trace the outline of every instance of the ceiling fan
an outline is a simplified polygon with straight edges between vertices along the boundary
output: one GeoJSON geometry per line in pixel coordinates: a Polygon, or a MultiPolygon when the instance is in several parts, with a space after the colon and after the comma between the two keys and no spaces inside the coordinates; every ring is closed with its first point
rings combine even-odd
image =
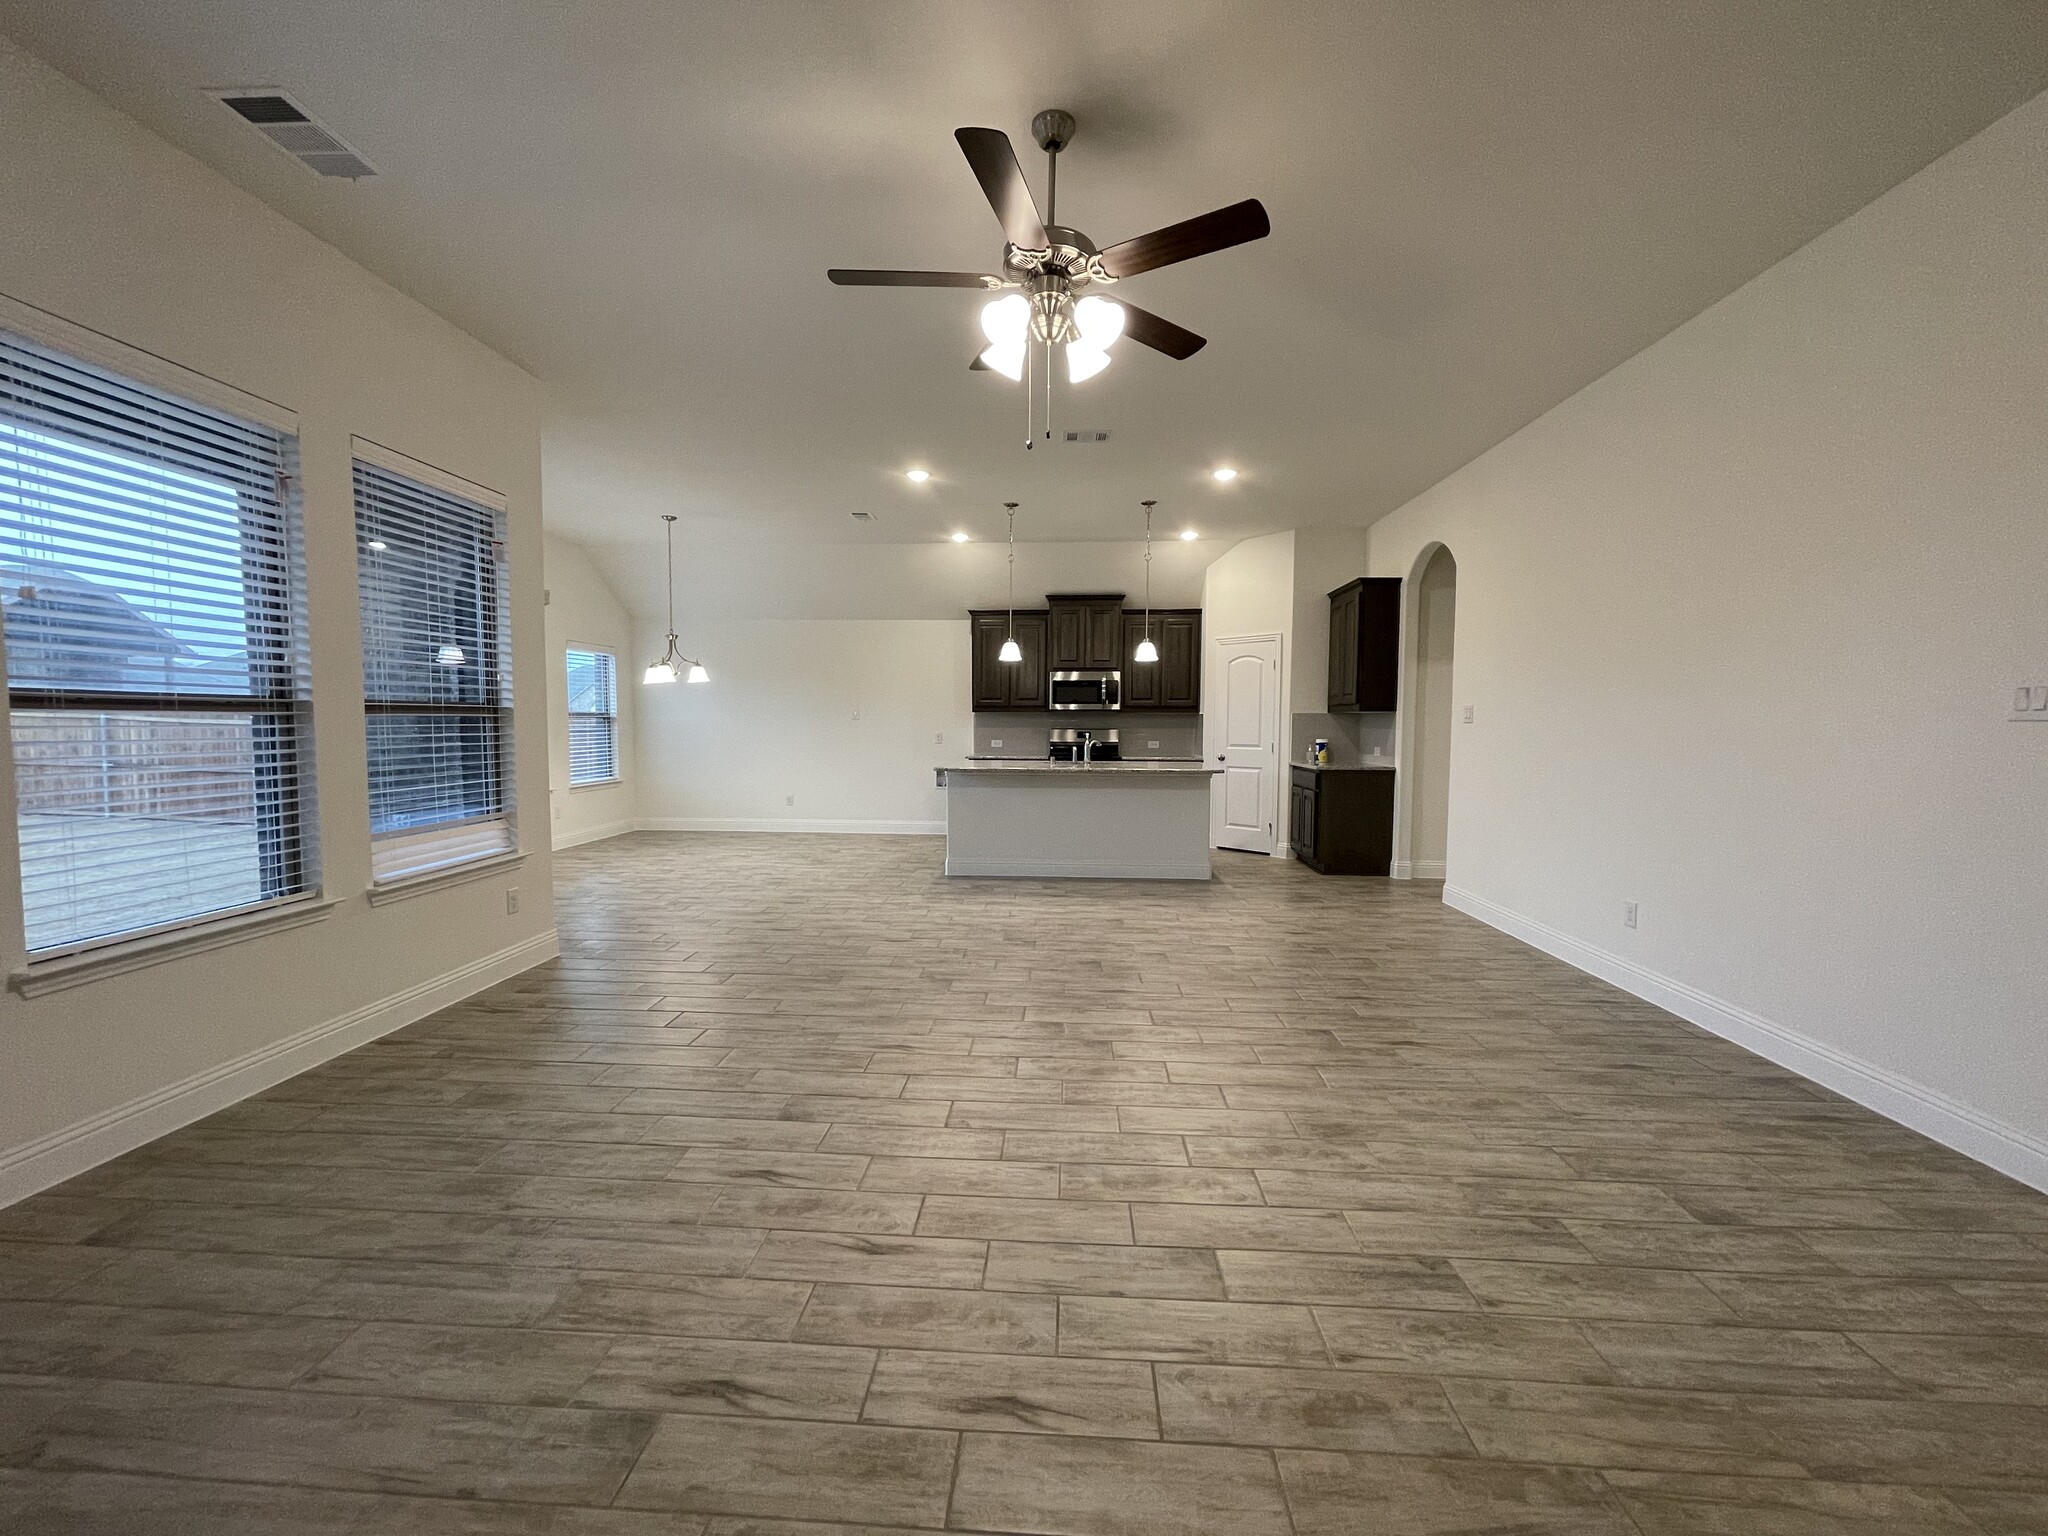
{"type": "Polygon", "coordinates": [[[982,308],[981,322],[988,344],[969,365],[1020,380],[1030,365],[1031,342],[1042,343],[1049,364],[1051,347],[1065,346],[1069,381],[1078,383],[1109,366],[1108,347],[1123,335],[1178,360],[1189,358],[1206,344],[1206,338],[1128,302],[1081,291],[1267,236],[1271,228],[1263,204],[1253,198],[1100,249],[1082,232],[1056,223],[1057,156],[1073,139],[1077,123],[1069,112],[1052,108],[1033,118],[1033,136],[1048,156],[1046,212],[1042,220],[1007,134],[989,127],[962,127],[954,134],[1001,225],[1005,243],[1000,272],[829,269],[828,278],[836,285],[1011,290],[982,308]]]}

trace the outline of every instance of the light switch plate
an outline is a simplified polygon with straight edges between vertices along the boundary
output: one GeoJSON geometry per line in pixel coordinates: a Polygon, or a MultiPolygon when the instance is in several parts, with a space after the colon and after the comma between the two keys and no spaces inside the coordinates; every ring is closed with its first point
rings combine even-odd
{"type": "Polygon", "coordinates": [[[1463,723],[1468,724],[1474,723],[1474,706],[1468,704],[1463,707],[1462,714],[1463,723]]]}
{"type": "Polygon", "coordinates": [[[2008,720],[2013,722],[2030,721],[2048,722],[2048,685],[2018,686],[2014,691],[2008,720]]]}

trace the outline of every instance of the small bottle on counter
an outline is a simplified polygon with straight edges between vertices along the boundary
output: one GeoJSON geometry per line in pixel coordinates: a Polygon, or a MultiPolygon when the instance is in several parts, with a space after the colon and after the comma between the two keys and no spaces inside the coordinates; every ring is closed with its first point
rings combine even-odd
{"type": "Polygon", "coordinates": [[[1328,739],[1318,738],[1314,742],[1311,757],[1312,762],[1319,766],[1327,766],[1331,760],[1328,739]]]}

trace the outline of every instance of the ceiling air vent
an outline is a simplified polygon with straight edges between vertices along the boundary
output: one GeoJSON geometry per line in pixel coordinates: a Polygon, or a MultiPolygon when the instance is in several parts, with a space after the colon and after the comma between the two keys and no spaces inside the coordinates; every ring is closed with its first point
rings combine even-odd
{"type": "Polygon", "coordinates": [[[245,89],[211,92],[213,96],[269,140],[320,175],[354,180],[375,175],[377,171],[349,146],[316,122],[283,92],[275,89],[245,89]]]}
{"type": "Polygon", "coordinates": [[[857,511],[851,511],[850,515],[853,519],[865,522],[875,521],[872,513],[867,511],[857,511]]]}
{"type": "Polygon", "coordinates": [[[1064,431],[1064,440],[1069,443],[1099,444],[1110,440],[1110,431],[1102,429],[1080,429],[1064,431]]]}

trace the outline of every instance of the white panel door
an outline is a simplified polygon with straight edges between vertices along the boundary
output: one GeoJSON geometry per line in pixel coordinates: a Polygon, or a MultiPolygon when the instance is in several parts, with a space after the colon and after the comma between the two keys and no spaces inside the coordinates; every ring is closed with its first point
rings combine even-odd
{"type": "Polygon", "coordinates": [[[1218,847],[1270,854],[1275,852],[1280,760],[1279,728],[1280,638],[1269,635],[1218,639],[1214,643],[1217,719],[1212,748],[1221,770],[1212,802],[1212,842],[1218,847]]]}

